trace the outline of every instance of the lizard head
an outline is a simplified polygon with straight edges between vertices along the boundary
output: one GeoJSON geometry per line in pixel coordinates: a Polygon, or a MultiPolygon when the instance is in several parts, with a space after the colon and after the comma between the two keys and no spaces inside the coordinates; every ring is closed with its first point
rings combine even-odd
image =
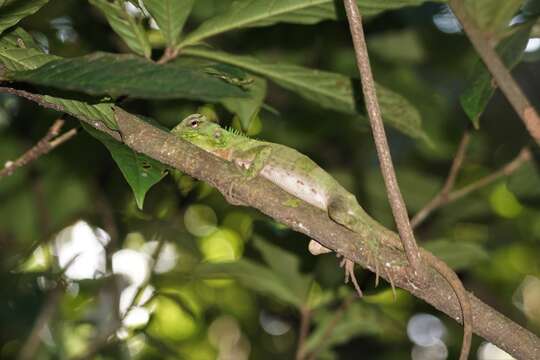
{"type": "Polygon", "coordinates": [[[171,132],[189,142],[208,151],[218,148],[226,147],[227,143],[226,139],[227,135],[227,131],[222,128],[216,123],[207,119],[206,116],[199,114],[192,114],[181,121],[171,132]]]}

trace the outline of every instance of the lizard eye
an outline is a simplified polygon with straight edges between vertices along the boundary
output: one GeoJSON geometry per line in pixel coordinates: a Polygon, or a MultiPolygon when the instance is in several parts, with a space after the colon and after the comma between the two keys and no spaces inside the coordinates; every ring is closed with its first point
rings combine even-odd
{"type": "Polygon", "coordinates": [[[218,131],[217,130],[214,134],[214,138],[219,139],[221,137],[221,133],[218,131]]]}
{"type": "Polygon", "coordinates": [[[190,121],[189,124],[192,128],[197,128],[200,122],[198,119],[194,119],[190,121]]]}

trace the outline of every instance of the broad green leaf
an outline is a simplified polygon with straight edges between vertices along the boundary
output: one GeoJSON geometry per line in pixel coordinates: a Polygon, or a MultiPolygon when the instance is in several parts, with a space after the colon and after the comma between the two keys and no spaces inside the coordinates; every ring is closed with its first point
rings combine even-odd
{"type": "Polygon", "coordinates": [[[99,140],[106,146],[128,183],[132,189],[138,207],[142,210],[146,193],[150,188],[161,180],[166,174],[166,170],[165,166],[143,154],[135,152],[130,148],[107,135],[81,122],[86,131],[99,140]]]}
{"type": "MultiPolygon", "coordinates": [[[[480,117],[488,104],[496,89],[496,85],[490,73],[482,61],[478,59],[471,73],[472,77],[469,81],[469,85],[460,97],[460,101],[461,105],[475,127],[479,129],[479,123],[480,117]]],[[[531,28],[530,23],[519,27],[507,38],[503,40],[496,48],[497,52],[507,67],[511,69],[518,64],[522,57],[523,53],[528,41],[531,28]]]]}
{"type": "MultiPolygon", "coordinates": [[[[30,35],[18,27],[16,30],[5,35],[0,38],[0,62],[7,70],[14,71],[18,71],[31,70],[52,61],[59,60],[59,57],[47,54],[40,50],[33,41],[30,35]]],[[[91,103],[73,99],[60,98],[44,94],[43,99],[48,102],[62,106],[65,112],[70,114],[78,118],[93,121],[100,121],[106,124],[106,126],[112,129],[116,129],[116,123],[111,109],[112,103],[108,101],[99,101],[95,100],[91,103]]]]}
{"type": "Polygon", "coordinates": [[[45,5],[50,0],[0,0],[0,33],[19,22],[19,21],[25,17],[33,14],[38,11],[41,7],[45,5]]]}
{"type": "Polygon", "coordinates": [[[209,263],[203,264],[196,268],[193,275],[198,278],[216,279],[219,278],[234,278],[245,286],[255,291],[264,295],[269,295],[287,304],[300,308],[303,304],[304,298],[298,296],[291,288],[289,283],[278,276],[269,268],[246,259],[241,259],[235,262],[209,263]]]}
{"type": "Polygon", "coordinates": [[[133,55],[120,55],[97,53],[82,57],[56,60],[34,70],[6,74],[9,79],[66,90],[78,91],[92,95],[109,95],[113,96],[126,95],[137,98],[162,99],[170,99],[181,98],[206,101],[217,101],[225,97],[246,96],[243,90],[236,86],[208,74],[196,67],[194,68],[172,64],[160,65],[133,55]]]}
{"type": "MultiPolygon", "coordinates": [[[[237,29],[251,27],[268,26],[280,22],[306,24],[313,24],[325,20],[336,19],[343,9],[335,6],[341,2],[333,0],[239,0],[233,2],[228,10],[207,20],[191,33],[181,42],[180,47],[191,45],[218,34],[237,29]]],[[[357,0],[363,15],[372,15],[385,10],[394,9],[402,7],[421,4],[425,0],[357,0]]]]}
{"type": "Polygon", "coordinates": [[[485,249],[477,243],[465,242],[459,242],[444,240],[436,240],[425,243],[425,248],[447,263],[454,270],[464,269],[477,264],[482,261],[488,260],[489,257],[485,249]]]}
{"type": "Polygon", "coordinates": [[[286,251],[277,246],[266,241],[259,237],[254,239],[254,246],[261,254],[265,262],[269,265],[273,272],[284,284],[288,284],[290,291],[294,292],[298,298],[306,300],[310,287],[313,280],[310,276],[300,274],[300,259],[294,254],[286,251]]]}
{"type": "Polygon", "coordinates": [[[496,37],[503,32],[508,26],[510,22],[522,5],[523,0],[465,0],[464,3],[471,18],[473,18],[477,25],[491,37],[496,37]]]}
{"type": "Polygon", "coordinates": [[[179,37],[185,22],[193,6],[195,0],[144,0],[144,4],[149,13],[152,15],[159,27],[169,47],[175,46],[179,37]]]}
{"type": "MultiPolygon", "coordinates": [[[[359,83],[348,77],[340,74],[311,69],[295,65],[265,62],[249,56],[240,56],[199,47],[183,49],[184,54],[226,63],[241,68],[258,75],[266,77],[283,87],[294,92],[307,99],[323,107],[349,114],[362,114],[361,105],[354,95],[361,90],[355,91],[359,87],[359,83]]],[[[402,96],[378,84],[377,93],[384,119],[395,128],[415,138],[425,138],[421,125],[421,117],[417,110],[402,96]]]]}
{"type": "Polygon", "coordinates": [[[151,47],[146,33],[140,22],[136,19],[130,16],[125,9],[123,0],[115,0],[114,2],[110,2],[107,0],[89,0],[91,4],[95,6],[101,10],[105,16],[108,22],[115,32],[122,38],[129,48],[137,54],[150,59],[151,53],[151,47]]]}
{"type": "Polygon", "coordinates": [[[259,77],[254,77],[253,83],[247,86],[247,90],[248,98],[227,98],[222,100],[221,102],[227,110],[237,115],[240,121],[242,128],[247,131],[252,121],[258,113],[263,103],[266,93],[267,85],[266,80],[259,77]]]}

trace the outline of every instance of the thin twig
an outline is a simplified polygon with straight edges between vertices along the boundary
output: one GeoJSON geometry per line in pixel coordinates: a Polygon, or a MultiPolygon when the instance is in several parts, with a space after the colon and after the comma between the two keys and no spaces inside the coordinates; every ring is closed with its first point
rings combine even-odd
{"type": "Polygon", "coordinates": [[[295,360],[303,360],[305,357],[305,353],[304,348],[306,339],[309,334],[309,330],[311,319],[311,309],[308,307],[303,307],[300,312],[301,318],[300,320],[299,335],[295,360]]]}
{"type": "Polygon", "coordinates": [[[458,147],[447,179],[443,187],[438,194],[417,213],[411,220],[411,226],[414,228],[424,221],[431,213],[433,211],[439,207],[448,200],[448,196],[454,187],[456,178],[463,163],[468,145],[470,141],[470,135],[469,131],[465,131],[458,147]]]}
{"type": "Polygon", "coordinates": [[[540,144],[540,118],[537,112],[532,106],[500,58],[492,45],[481,30],[474,21],[468,14],[463,0],[450,0],[449,3],[453,12],[462,25],[464,30],[471,42],[473,46],[492,75],[500,88],[519,116],[530,134],[536,142],[540,144]]]}
{"type": "Polygon", "coordinates": [[[35,322],[28,338],[24,344],[18,358],[20,360],[27,360],[34,359],[37,351],[41,342],[41,337],[43,332],[47,325],[54,316],[58,309],[58,305],[62,297],[63,292],[63,288],[61,285],[57,285],[54,289],[51,290],[44,305],[43,306],[37,319],[35,322]]]}
{"type": "Polygon", "coordinates": [[[492,183],[498,179],[504,176],[509,176],[521,167],[522,165],[531,160],[532,156],[531,151],[527,148],[523,148],[517,156],[510,162],[495,172],[484,177],[458,190],[452,192],[448,195],[446,203],[449,203],[457,200],[469,194],[470,193],[488,185],[492,183]]]}
{"type": "Polygon", "coordinates": [[[17,169],[24,166],[49,152],[63,143],[67,141],[77,134],[77,130],[73,129],[59,136],[60,131],[64,123],[64,119],[57,119],[49,129],[46,135],[31,148],[24,153],[24,154],[14,161],[7,161],[0,173],[0,177],[9,176],[17,169]]]}
{"type": "Polygon", "coordinates": [[[409,220],[407,211],[397,180],[385,132],[370,65],[363,29],[361,16],[356,1],[352,0],[344,0],[345,7],[355,50],[357,65],[361,76],[362,88],[367,109],[382,173],[387,190],[387,194],[397,228],[408,260],[417,279],[422,277],[421,258],[409,220]]]}
{"type": "Polygon", "coordinates": [[[342,302],[338,309],[334,312],[334,316],[322,335],[320,343],[317,346],[309,355],[306,360],[315,360],[320,351],[323,349],[323,346],[328,339],[335,328],[338,325],[339,321],[345,312],[356,297],[354,296],[347,296],[342,302]]]}
{"type": "MultiPolygon", "coordinates": [[[[527,148],[523,148],[513,160],[502,167],[498,170],[458,190],[452,191],[452,187],[449,187],[444,194],[443,192],[446,188],[446,186],[422,209],[418,213],[411,221],[412,225],[416,227],[426,219],[431,213],[439,208],[462,198],[471,193],[491,184],[502,177],[510,175],[519,169],[522,165],[531,160],[532,156],[530,150],[527,148]]],[[[455,161],[459,155],[456,153],[455,161]]]]}

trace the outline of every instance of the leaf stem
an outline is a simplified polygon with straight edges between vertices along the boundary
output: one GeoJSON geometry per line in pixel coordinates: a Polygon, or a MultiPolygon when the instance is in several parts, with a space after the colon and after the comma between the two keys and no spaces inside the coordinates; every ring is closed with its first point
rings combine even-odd
{"type": "Polygon", "coordinates": [[[311,311],[308,306],[304,306],[300,311],[301,318],[300,316],[299,334],[296,354],[295,359],[298,360],[303,360],[306,354],[304,350],[306,338],[307,338],[309,334],[309,330],[311,319],[311,311]]]}
{"type": "Polygon", "coordinates": [[[424,221],[432,212],[443,204],[448,201],[448,196],[450,192],[454,187],[456,178],[463,163],[468,145],[470,141],[470,134],[468,130],[466,130],[463,135],[452,163],[449,174],[443,187],[438,194],[419,211],[411,220],[411,226],[414,228],[424,221]]]}

